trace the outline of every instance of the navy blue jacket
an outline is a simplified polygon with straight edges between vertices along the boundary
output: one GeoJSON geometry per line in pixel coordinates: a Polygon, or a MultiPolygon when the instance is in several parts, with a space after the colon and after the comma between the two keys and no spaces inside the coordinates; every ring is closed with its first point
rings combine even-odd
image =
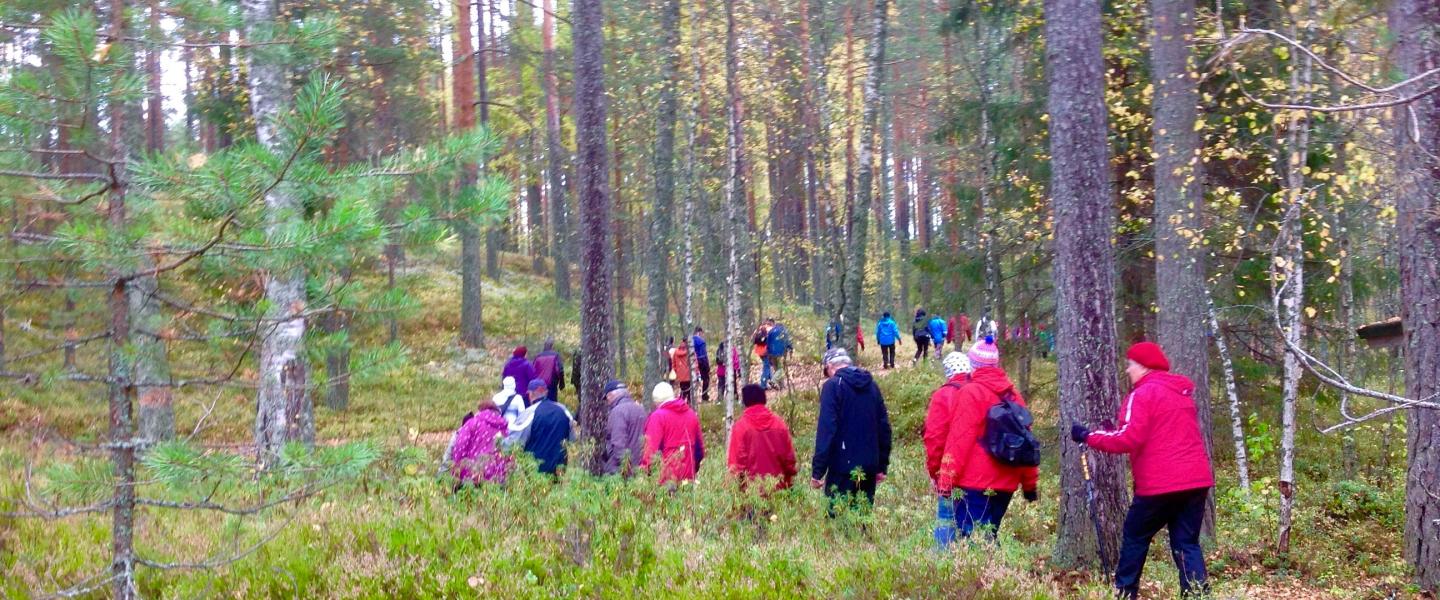
{"type": "Polygon", "coordinates": [[[568,410],[556,402],[548,399],[542,399],[535,408],[535,413],[523,449],[534,456],[539,463],[539,471],[543,473],[554,474],[560,466],[566,465],[568,459],[565,444],[572,437],[572,423],[568,410]]]}
{"type": "Polygon", "coordinates": [[[858,466],[870,477],[888,470],[892,445],[892,432],[887,410],[880,389],[869,372],[855,367],[847,367],[840,370],[822,385],[814,456],[812,462],[812,478],[833,483],[848,480],[852,471],[858,466]]]}

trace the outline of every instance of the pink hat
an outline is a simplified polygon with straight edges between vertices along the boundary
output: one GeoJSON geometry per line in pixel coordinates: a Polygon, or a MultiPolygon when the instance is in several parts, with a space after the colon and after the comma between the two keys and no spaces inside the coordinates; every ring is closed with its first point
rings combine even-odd
{"type": "Polygon", "coordinates": [[[968,352],[968,356],[974,368],[989,367],[998,367],[1000,360],[1000,354],[997,346],[995,345],[993,336],[986,336],[984,340],[974,343],[968,352]]]}

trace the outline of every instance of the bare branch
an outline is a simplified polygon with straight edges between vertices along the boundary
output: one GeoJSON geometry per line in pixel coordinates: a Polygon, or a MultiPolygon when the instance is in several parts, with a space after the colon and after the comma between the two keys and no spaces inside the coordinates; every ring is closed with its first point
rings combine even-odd
{"type": "Polygon", "coordinates": [[[45,180],[65,180],[69,181],[82,180],[109,182],[109,177],[103,174],[83,172],[79,173],[51,173],[0,169],[0,176],[45,180]]]}

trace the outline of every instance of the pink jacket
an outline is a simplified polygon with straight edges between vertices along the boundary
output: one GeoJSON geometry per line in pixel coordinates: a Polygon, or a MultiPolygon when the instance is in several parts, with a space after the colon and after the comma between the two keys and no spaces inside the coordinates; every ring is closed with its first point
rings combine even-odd
{"type": "Polygon", "coordinates": [[[645,429],[645,451],[640,464],[642,468],[649,468],[658,452],[661,456],[661,482],[694,480],[703,456],[703,442],[698,418],[683,399],[669,401],[656,408],[649,417],[645,429]]]}
{"type": "Polygon", "coordinates": [[[478,412],[462,426],[458,433],[450,456],[456,468],[455,475],[463,483],[478,483],[482,480],[490,482],[504,483],[513,459],[501,452],[499,441],[508,431],[507,422],[497,409],[488,407],[478,412]]]}
{"type": "Polygon", "coordinates": [[[1185,376],[1155,370],[1140,380],[1120,408],[1116,429],[1111,431],[1095,431],[1088,436],[1087,444],[1097,450],[1110,453],[1130,454],[1135,496],[1149,496],[1214,486],[1214,478],[1203,435],[1198,424],[1197,411],[1192,395],[1193,383],[1185,376]]]}

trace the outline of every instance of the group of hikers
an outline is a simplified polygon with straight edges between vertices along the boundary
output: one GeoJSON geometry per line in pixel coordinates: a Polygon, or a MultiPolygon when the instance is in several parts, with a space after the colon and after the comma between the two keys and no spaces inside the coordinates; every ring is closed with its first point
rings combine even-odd
{"type": "MultiPolygon", "coordinates": [[[[963,314],[954,325],[916,310],[915,343],[938,341],[955,345],[942,362],[946,381],[931,394],[924,423],[925,465],[937,502],[934,542],[942,550],[979,532],[994,541],[1015,493],[1032,503],[1039,499],[1040,444],[1031,431],[1032,416],[1003,367],[993,331],[985,330],[963,353],[959,347],[971,335],[963,314]]],[[[1166,527],[1185,596],[1206,592],[1206,569],[1198,538],[1214,477],[1198,421],[1190,379],[1169,372],[1169,362],[1159,345],[1143,341],[1128,348],[1126,372],[1134,388],[1121,404],[1115,425],[1093,429],[1073,422],[1069,437],[1091,450],[1131,456],[1135,495],[1124,524],[1114,583],[1121,598],[1136,598],[1148,547],[1159,530],[1166,527]]],[[[564,363],[547,340],[544,351],[528,362],[525,347],[518,347],[502,371],[501,391],[466,416],[444,456],[457,488],[486,482],[503,483],[515,465],[512,447],[534,455],[540,473],[557,474],[567,463],[566,445],[579,430],[572,413],[555,399],[563,384],[564,363]]],[[[706,453],[698,415],[692,408],[690,361],[693,352],[701,384],[701,401],[708,399],[709,359],[703,329],[696,327],[693,336],[666,352],[673,372],[650,390],[651,410],[635,399],[624,382],[611,379],[602,390],[609,412],[601,446],[604,474],[625,477],[649,474],[665,485],[694,480],[706,453]]],[[[822,357],[825,380],[821,386],[809,484],[828,496],[830,517],[846,505],[863,511],[873,505],[877,486],[886,480],[891,458],[892,430],[885,399],[873,375],[857,365],[845,349],[833,344],[822,357]]],[[[766,406],[769,377],[789,348],[768,343],[780,327],[770,318],[754,334],[757,354],[765,341],[763,384],[746,384],[738,390],[744,410],[730,432],[726,468],[746,488],[766,494],[791,487],[800,470],[789,425],[766,406]]],[[[887,312],[876,325],[885,368],[893,368],[898,327],[887,312]]],[[[722,360],[716,373],[722,390],[746,379],[738,370],[738,353],[730,348],[729,366],[722,360]]]]}

